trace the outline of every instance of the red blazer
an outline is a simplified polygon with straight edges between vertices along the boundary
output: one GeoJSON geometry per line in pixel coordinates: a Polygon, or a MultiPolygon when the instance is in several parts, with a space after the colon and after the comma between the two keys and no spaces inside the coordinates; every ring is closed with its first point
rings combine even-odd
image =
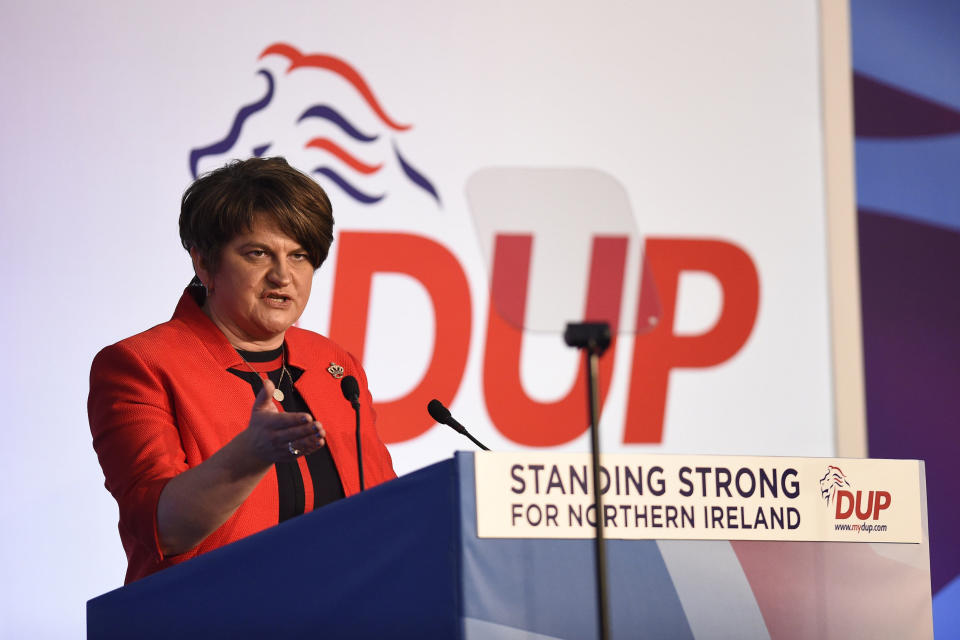
{"type": "MultiPolygon", "coordinates": [[[[161,491],[170,478],[203,462],[247,426],[254,399],[249,383],[226,370],[245,366],[227,339],[199,307],[188,291],[184,293],[171,320],[104,349],[93,360],[88,408],[93,443],[105,476],[105,485],[119,504],[119,532],[128,560],[126,583],[252,534],[278,523],[278,490],[275,470],[270,471],[231,518],[195,548],[177,556],[165,557],[158,546],[157,507],[161,491]]],[[[365,485],[369,487],[396,477],[389,453],[377,433],[371,398],[363,369],[353,356],[319,334],[292,327],[286,332],[287,363],[304,370],[296,385],[314,417],[324,425],[327,442],[347,497],[359,491],[354,412],[340,390],[340,381],[326,370],[332,364],[342,365],[345,375],[355,375],[360,385],[362,443],[365,485]]],[[[306,460],[299,458],[308,508],[312,505],[312,484],[306,460]]]]}

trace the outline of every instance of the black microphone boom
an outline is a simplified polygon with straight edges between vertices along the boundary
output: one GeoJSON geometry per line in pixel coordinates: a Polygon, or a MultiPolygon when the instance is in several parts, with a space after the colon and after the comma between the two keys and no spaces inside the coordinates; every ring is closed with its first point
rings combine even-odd
{"type": "Polygon", "coordinates": [[[360,423],[359,385],[355,377],[350,374],[341,380],[341,390],[344,396],[350,403],[353,408],[355,414],[356,428],[356,443],[359,479],[359,486],[361,491],[365,490],[364,483],[364,479],[362,453],[360,423]]]}
{"type": "Polygon", "coordinates": [[[489,448],[484,445],[471,435],[463,425],[453,418],[449,410],[437,399],[433,399],[428,404],[427,408],[428,412],[433,419],[439,423],[447,425],[468,438],[481,449],[489,452],[489,448]]]}

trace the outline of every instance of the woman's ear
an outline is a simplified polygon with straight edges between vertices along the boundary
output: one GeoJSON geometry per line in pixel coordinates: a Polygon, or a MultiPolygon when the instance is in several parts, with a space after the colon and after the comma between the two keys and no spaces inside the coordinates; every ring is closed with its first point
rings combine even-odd
{"type": "Polygon", "coordinates": [[[199,252],[196,248],[190,248],[190,254],[195,273],[206,289],[208,294],[213,292],[213,283],[212,274],[206,260],[199,252]]]}

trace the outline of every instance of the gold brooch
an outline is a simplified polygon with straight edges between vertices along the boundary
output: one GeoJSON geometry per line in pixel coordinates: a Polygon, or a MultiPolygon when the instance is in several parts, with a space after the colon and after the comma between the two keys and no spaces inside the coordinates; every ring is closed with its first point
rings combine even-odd
{"type": "Polygon", "coordinates": [[[341,379],[344,374],[344,370],[343,366],[331,362],[327,370],[334,379],[341,379]]]}

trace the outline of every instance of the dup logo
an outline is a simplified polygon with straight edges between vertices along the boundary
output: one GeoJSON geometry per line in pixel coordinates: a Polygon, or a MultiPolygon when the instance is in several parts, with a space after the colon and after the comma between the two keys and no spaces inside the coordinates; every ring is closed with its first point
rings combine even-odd
{"type": "MultiPolygon", "coordinates": [[[[515,167],[479,167],[466,182],[466,195],[490,274],[486,331],[473,329],[474,292],[465,269],[466,260],[430,234],[344,227],[339,234],[327,335],[364,362],[372,287],[377,273],[403,274],[418,282],[430,297],[434,337],[424,373],[403,396],[374,403],[387,444],[415,439],[436,425],[423,409],[432,398],[455,399],[464,379],[473,336],[480,335],[482,400],[493,425],[508,440],[529,447],[560,446],[585,434],[588,423],[571,416],[585,416],[587,395],[583,363],[567,390],[546,401],[527,392],[521,379],[521,355],[526,332],[554,333],[549,320],[610,320],[615,335],[600,365],[599,405],[602,413],[616,376],[624,376],[627,389],[619,431],[624,444],[662,443],[671,371],[713,368],[738,354],[753,332],[761,299],[758,267],[744,248],[721,238],[648,236],[643,239],[643,259],[629,260],[631,247],[639,251],[634,214],[618,180],[598,170],[515,167]],[[712,325],[699,333],[681,333],[675,326],[680,275],[690,271],[709,274],[719,283],[722,301],[712,325]],[[616,323],[624,303],[628,269],[639,284],[629,340],[621,341],[616,323]],[[621,350],[632,349],[629,366],[615,375],[612,364],[621,350]],[[614,217],[598,222],[598,211],[615,212],[614,217]]],[[[443,207],[436,183],[412,161],[407,150],[416,148],[409,124],[394,118],[359,71],[344,59],[325,53],[305,53],[286,43],[273,43],[260,53],[257,72],[266,88],[245,105],[225,105],[235,115],[219,140],[212,136],[189,152],[189,170],[194,177],[235,157],[280,155],[318,180],[336,201],[350,200],[347,211],[401,212],[443,207]]],[[[434,166],[441,181],[450,173],[434,166]]]]}
{"type": "Polygon", "coordinates": [[[820,481],[820,489],[822,497],[828,505],[834,505],[834,517],[838,520],[845,520],[855,515],[858,520],[878,520],[882,511],[890,507],[892,499],[889,491],[873,490],[865,492],[861,490],[852,491],[851,485],[845,473],[838,466],[829,465],[820,481]]]}

